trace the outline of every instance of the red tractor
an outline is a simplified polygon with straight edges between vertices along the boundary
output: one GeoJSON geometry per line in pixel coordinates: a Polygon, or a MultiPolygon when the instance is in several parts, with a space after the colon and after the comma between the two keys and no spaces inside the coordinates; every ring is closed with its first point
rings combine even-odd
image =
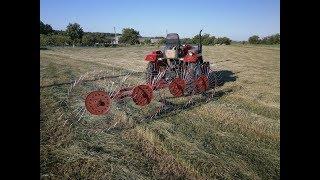
{"type": "Polygon", "coordinates": [[[135,104],[141,106],[147,106],[154,98],[154,94],[153,92],[160,89],[169,88],[170,92],[174,97],[178,97],[192,95],[198,93],[205,93],[209,88],[209,79],[210,67],[209,62],[204,62],[202,55],[201,30],[199,34],[200,40],[198,46],[192,46],[188,44],[181,45],[179,35],[175,33],[168,34],[165,40],[165,45],[163,49],[151,52],[150,54],[146,55],[145,59],[148,63],[146,70],[146,83],[132,87],[121,88],[113,92],[95,91],[88,94],[85,100],[86,109],[92,114],[97,115],[101,115],[106,113],[109,111],[111,104],[111,100],[117,101],[127,97],[131,97],[135,104]]]}
{"type": "Polygon", "coordinates": [[[149,62],[146,71],[146,82],[150,84],[154,84],[154,79],[162,73],[163,74],[160,80],[160,84],[170,83],[169,88],[171,93],[175,96],[181,96],[186,93],[187,94],[191,93],[192,91],[203,92],[207,90],[209,86],[208,81],[209,66],[209,62],[204,62],[202,55],[201,30],[199,34],[200,41],[198,46],[192,46],[188,44],[181,45],[179,35],[175,33],[168,34],[165,40],[165,45],[162,50],[154,51],[149,54],[144,59],[149,62]]]}

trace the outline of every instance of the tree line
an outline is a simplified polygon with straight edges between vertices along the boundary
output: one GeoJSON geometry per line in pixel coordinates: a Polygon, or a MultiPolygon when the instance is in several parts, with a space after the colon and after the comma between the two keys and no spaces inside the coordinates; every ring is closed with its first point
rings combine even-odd
{"type": "MultiPolygon", "coordinates": [[[[82,27],[77,23],[71,23],[67,26],[65,31],[61,30],[54,30],[49,24],[45,24],[40,20],[40,46],[98,46],[110,46],[115,38],[115,33],[108,33],[88,32],[84,32],[82,27]]],[[[118,43],[134,45],[135,44],[139,44],[139,38],[140,36],[139,31],[137,31],[132,28],[125,28],[122,30],[122,34],[116,34],[116,36],[122,35],[118,40],[118,43]]]]}
{"type": "MultiPolygon", "coordinates": [[[[209,34],[205,34],[201,36],[201,40],[203,45],[216,45],[216,44],[220,45],[224,44],[226,45],[230,45],[231,43],[231,39],[227,37],[218,37],[212,36],[209,34]]],[[[192,44],[198,44],[200,40],[200,38],[199,34],[191,38],[185,38],[181,40],[183,42],[181,43],[192,44]]]]}
{"type": "MultiPolygon", "coordinates": [[[[40,19],[40,46],[110,46],[115,39],[115,34],[113,33],[86,32],[84,32],[82,27],[77,23],[69,23],[65,30],[55,30],[48,24],[43,23],[40,19]]],[[[116,34],[116,36],[122,35],[118,38],[118,43],[123,44],[128,44],[132,45],[137,44],[151,44],[151,40],[147,38],[142,42],[139,41],[140,36],[141,37],[139,32],[132,28],[125,28],[122,30],[122,34],[116,34]]],[[[280,33],[274,35],[268,36],[261,38],[256,35],[249,37],[248,41],[243,41],[240,43],[245,44],[247,43],[252,44],[280,44],[280,33]]],[[[202,36],[202,44],[205,45],[223,45],[221,44],[229,45],[233,43],[231,39],[227,37],[216,37],[207,33],[202,36]]],[[[181,39],[181,44],[198,44],[200,40],[199,34],[191,38],[185,38],[181,39]]],[[[157,43],[160,45],[166,43],[164,38],[157,43]]]]}
{"type": "Polygon", "coordinates": [[[261,38],[257,35],[254,35],[248,38],[248,43],[251,44],[265,44],[269,45],[280,44],[280,34],[278,33],[273,35],[272,35],[261,38]]]}
{"type": "Polygon", "coordinates": [[[86,46],[103,45],[105,46],[110,45],[111,42],[113,37],[114,37],[114,33],[109,33],[89,32],[84,32],[81,26],[77,23],[69,23],[69,24],[64,31],[62,30],[55,30],[48,24],[44,24],[41,20],[40,23],[40,46],[86,46]]]}
{"type": "MultiPolygon", "coordinates": [[[[43,46],[94,46],[98,45],[99,46],[109,46],[114,38],[114,33],[102,33],[88,32],[84,32],[81,26],[77,23],[69,23],[65,30],[54,30],[51,26],[40,21],[40,45],[43,46]]],[[[143,42],[140,42],[139,39],[141,37],[139,32],[132,28],[123,28],[121,36],[118,40],[118,43],[123,44],[128,44],[132,45],[137,44],[151,44],[150,38],[145,39],[143,42]]],[[[231,44],[231,40],[226,37],[220,37],[216,38],[215,36],[211,36],[208,34],[204,34],[202,37],[202,44],[205,45],[226,44],[227,45],[231,44]]],[[[195,44],[199,44],[199,35],[197,35],[192,38],[187,38],[181,39],[181,43],[195,44]]],[[[164,38],[157,43],[162,44],[166,43],[164,38]]]]}

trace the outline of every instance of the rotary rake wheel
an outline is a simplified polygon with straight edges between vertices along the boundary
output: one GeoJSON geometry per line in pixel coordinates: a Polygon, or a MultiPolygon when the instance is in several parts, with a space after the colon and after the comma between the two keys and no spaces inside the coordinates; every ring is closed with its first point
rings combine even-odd
{"type": "Polygon", "coordinates": [[[180,97],[184,95],[185,87],[186,89],[186,84],[185,80],[180,77],[175,78],[171,83],[170,82],[169,89],[171,94],[175,97],[180,97]]]}
{"type": "Polygon", "coordinates": [[[95,132],[100,132],[123,124],[126,119],[126,114],[120,112],[122,107],[119,103],[120,100],[130,95],[119,91],[130,85],[127,81],[133,76],[135,76],[135,72],[131,72],[122,70],[113,71],[98,71],[89,72],[81,76],[72,83],[69,88],[66,96],[68,121],[64,124],[74,125],[78,128],[83,128],[87,130],[92,130],[95,132]]]}
{"type": "Polygon", "coordinates": [[[137,85],[132,91],[132,99],[135,103],[136,105],[143,106],[148,105],[151,101],[153,97],[153,90],[151,86],[147,85],[137,85]]]}
{"type": "Polygon", "coordinates": [[[109,111],[111,102],[110,103],[110,98],[107,92],[103,91],[99,90],[101,91],[94,91],[90,93],[89,94],[86,98],[85,100],[85,104],[86,108],[91,114],[96,115],[101,115],[106,113],[109,111]]]}

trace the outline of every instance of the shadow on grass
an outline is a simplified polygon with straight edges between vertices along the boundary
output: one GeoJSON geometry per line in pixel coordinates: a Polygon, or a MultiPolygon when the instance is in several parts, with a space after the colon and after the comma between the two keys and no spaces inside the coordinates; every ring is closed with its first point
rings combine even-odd
{"type": "MultiPolygon", "coordinates": [[[[200,98],[197,98],[193,100],[189,103],[182,103],[176,104],[167,100],[163,100],[160,102],[164,105],[162,109],[158,112],[152,115],[144,117],[146,121],[148,121],[170,116],[175,115],[183,111],[192,109],[200,106],[209,102],[214,101],[218,99],[228,93],[232,92],[232,90],[230,89],[222,91],[223,90],[217,91],[213,89],[219,87],[223,86],[226,82],[232,82],[236,81],[237,77],[232,71],[226,70],[218,70],[220,71],[215,71],[209,74],[209,90],[205,93],[202,94],[200,98]],[[215,74],[216,76],[217,83],[215,83],[212,80],[214,77],[215,74]]],[[[171,99],[173,98],[168,98],[171,99]]]]}
{"type": "Polygon", "coordinates": [[[164,105],[164,107],[158,112],[152,115],[148,116],[147,115],[144,119],[144,122],[148,122],[153,121],[158,119],[175,115],[180,113],[184,111],[193,109],[202,105],[210,102],[215,101],[223,96],[233,91],[229,89],[229,90],[222,91],[222,90],[215,92],[212,91],[201,95],[202,97],[194,99],[194,100],[189,103],[174,103],[167,100],[163,100],[161,101],[164,105]]]}
{"type": "MultiPolygon", "coordinates": [[[[227,82],[232,82],[237,81],[235,80],[239,77],[235,76],[235,75],[232,71],[226,70],[221,70],[213,72],[216,74],[218,82],[218,86],[222,86],[227,82]]],[[[211,76],[211,75],[212,74],[208,75],[211,76]]]]}
{"type": "MultiPolygon", "coordinates": [[[[216,91],[216,88],[219,87],[223,86],[226,82],[231,82],[236,81],[237,77],[232,71],[226,70],[222,70],[218,71],[215,71],[209,74],[209,88],[206,93],[199,94],[195,94],[196,98],[194,98],[189,102],[179,103],[175,103],[171,101],[169,101],[177,98],[175,97],[168,97],[158,101],[163,105],[155,112],[146,116],[144,116],[141,120],[141,117],[134,118],[132,118],[136,120],[136,122],[141,123],[151,121],[157,119],[174,115],[179,113],[183,111],[189,110],[200,106],[209,102],[214,101],[218,99],[224,95],[233,91],[232,89],[223,90],[216,91]],[[215,79],[216,81],[213,80],[215,79]]],[[[191,97],[192,96],[188,95],[184,97],[191,98],[191,97]]]]}

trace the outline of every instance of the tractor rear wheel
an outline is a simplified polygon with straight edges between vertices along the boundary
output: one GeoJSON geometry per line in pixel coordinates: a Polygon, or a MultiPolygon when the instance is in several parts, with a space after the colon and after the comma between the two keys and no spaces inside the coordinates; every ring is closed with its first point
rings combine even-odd
{"type": "Polygon", "coordinates": [[[195,84],[194,82],[196,78],[195,63],[188,63],[186,67],[186,71],[185,80],[187,84],[186,91],[187,94],[192,94],[194,92],[195,88],[195,84]]]}
{"type": "Polygon", "coordinates": [[[201,69],[201,62],[198,61],[197,63],[188,63],[186,68],[187,74],[185,78],[186,80],[187,86],[186,93],[189,94],[193,93],[197,91],[197,88],[196,83],[198,78],[203,75],[203,73],[201,69]]]}
{"type": "Polygon", "coordinates": [[[155,76],[157,76],[158,73],[156,69],[156,64],[152,62],[149,62],[146,69],[146,82],[148,83],[152,83],[153,80],[155,76]]]}

